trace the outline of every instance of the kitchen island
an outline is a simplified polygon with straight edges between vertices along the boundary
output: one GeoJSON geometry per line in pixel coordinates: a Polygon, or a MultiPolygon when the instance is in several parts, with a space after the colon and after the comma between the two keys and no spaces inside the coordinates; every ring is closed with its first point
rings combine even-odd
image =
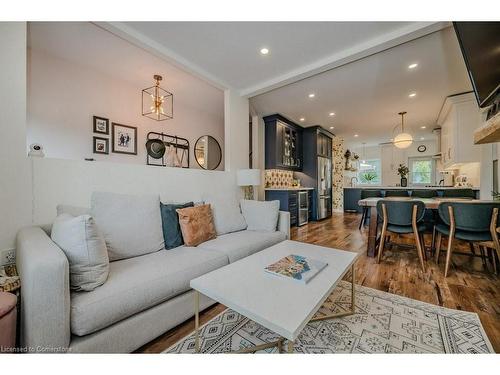
{"type": "Polygon", "coordinates": [[[404,190],[408,191],[410,195],[413,190],[437,190],[438,197],[443,195],[445,190],[450,190],[463,189],[465,190],[472,189],[475,195],[475,199],[479,199],[479,187],[473,187],[469,188],[465,187],[412,187],[390,186],[356,186],[352,187],[344,187],[344,201],[343,208],[345,212],[356,212],[361,213],[363,208],[359,206],[358,202],[361,198],[361,194],[362,190],[380,190],[384,196],[386,190],[404,190]]]}

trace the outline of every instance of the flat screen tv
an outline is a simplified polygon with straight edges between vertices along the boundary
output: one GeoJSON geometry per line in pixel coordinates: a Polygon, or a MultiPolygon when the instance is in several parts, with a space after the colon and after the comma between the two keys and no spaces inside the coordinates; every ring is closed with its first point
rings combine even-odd
{"type": "Polygon", "coordinates": [[[453,22],[454,27],[468,71],[477,100],[480,107],[485,107],[491,104],[495,98],[500,92],[500,22],[453,22]]]}

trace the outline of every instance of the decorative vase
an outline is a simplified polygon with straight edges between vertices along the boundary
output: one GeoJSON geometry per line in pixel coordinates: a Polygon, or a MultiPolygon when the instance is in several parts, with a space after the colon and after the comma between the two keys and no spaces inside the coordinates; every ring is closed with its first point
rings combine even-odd
{"type": "Polygon", "coordinates": [[[401,180],[401,187],[407,187],[407,184],[408,182],[406,177],[402,177],[401,180]]]}

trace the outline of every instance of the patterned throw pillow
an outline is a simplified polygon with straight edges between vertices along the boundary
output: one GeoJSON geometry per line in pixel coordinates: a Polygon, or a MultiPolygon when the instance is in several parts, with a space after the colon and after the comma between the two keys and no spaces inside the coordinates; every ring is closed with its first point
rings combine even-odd
{"type": "Polygon", "coordinates": [[[176,210],[179,209],[195,206],[193,202],[189,202],[184,204],[167,204],[161,203],[161,211],[162,223],[163,235],[165,243],[165,249],[169,250],[170,249],[180,246],[184,243],[179,223],[179,219],[176,210]]]}
{"type": "Polygon", "coordinates": [[[179,222],[184,242],[186,246],[195,246],[212,239],[216,238],[216,233],[211,208],[209,204],[203,205],[193,207],[178,209],[176,210],[179,216],[179,222]]]}

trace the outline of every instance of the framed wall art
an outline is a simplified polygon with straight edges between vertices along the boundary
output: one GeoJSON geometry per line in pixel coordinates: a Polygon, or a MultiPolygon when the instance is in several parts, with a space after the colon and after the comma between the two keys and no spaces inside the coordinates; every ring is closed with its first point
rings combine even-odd
{"type": "Polygon", "coordinates": [[[109,135],[109,119],[97,116],[93,116],[93,132],[96,133],[102,134],[109,135]]]}
{"type": "Polygon", "coordinates": [[[112,152],[124,154],[137,155],[137,127],[134,127],[116,123],[112,123],[112,152]]]}
{"type": "Polygon", "coordinates": [[[93,153],[100,154],[109,154],[109,140],[108,138],[96,137],[94,135],[93,140],[93,153]]]}

